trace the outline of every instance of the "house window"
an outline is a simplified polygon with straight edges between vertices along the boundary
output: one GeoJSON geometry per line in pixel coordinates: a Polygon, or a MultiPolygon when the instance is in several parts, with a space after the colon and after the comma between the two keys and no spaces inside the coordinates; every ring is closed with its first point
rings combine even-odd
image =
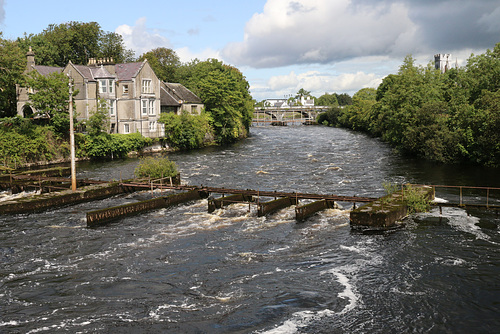
{"type": "Polygon", "coordinates": [[[142,109],[142,115],[147,115],[148,109],[148,100],[142,100],[142,106],[141,111],[142,109]]]}
{"type": "Polygon", "coordinates": [[[114,80],[111,80],[111,78],[108,82],[109,86],[108,84],[109,89],[109,93],[113,93],[114,89],[114,80]]]}
{"type": "Polygon", "coordinates": [[[155,115],[154,104],[155,101],[151,99],[150,101],[149,99],[149,115],[155,115]]]}
{"type": "Polygon", "coordinates": [[[115,129],[116,125],[115,123],[111,123],[110,133],[115,133],[115,129]]]}
{"type": "Polygon", "coordinates": [[[127,123],[125,123],[124,126],[124,132],[125,134],[129,134],[130,132],[130,125],[127,123]]]}
{"type": "Polygon", "coordinates": [[[114,116],[116,111],[116,101],[114,100],[109,100],[108,103],[110,116],[114,116]]]}
{"type": "Polygon", "coordinates": [[[107,88],[108,80],[104,79],[100,80],[99,81],[99,92],[102,93],[107,93],[107,88]]]}
{"type": "Polygon", "coordinates": [[[123,85],[123,95],[128,95],[129,91],[129,88],[128,83],[127,85],[123,85]]]}
{"type": "Polygon", "coordinates": [[[142,82],[142,93],[145,93],[149,94],[153,92],[152,89],[152,80],[148,79],[143,79],[142,82]]]}
{"type": "Polygon", "coordinates": [[[197,105],[192,105],[191,108],[191,112],[192,114],[196,114],[198,113],[197,110],[197,105]]]}
{"type": "Polygon", "coordinates": [[[156,131],[156,121],[150,121],[149,124],[149,131],[151,132],[156,131]]]}

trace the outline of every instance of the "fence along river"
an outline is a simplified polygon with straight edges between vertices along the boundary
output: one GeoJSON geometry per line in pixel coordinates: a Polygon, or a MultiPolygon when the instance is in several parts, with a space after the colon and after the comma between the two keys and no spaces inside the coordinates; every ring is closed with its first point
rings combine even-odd
{"type": "MultiPolygon", "coordinates": [[[[47,333],[61,332],[178,333],[237,333],[496,332],[500,327],[497,282],[500,273],[499,220],[493,211],[457,208],[435,208],[429,213],[410,216],[405,227],[396,232],[368,235],[350,231],[348,210],[328,209],[310,218],[304,224],[296,224],[293,207],[260,218],[247,204],[236,204],[207,213],[207,199],[127,218],[96,229],[86,229],[85,212],[151,198],[149,192],[117,196],[96,202],[84,203],[35,214],[0,216],[0,310],[0,332],[47,333]]],[[[464,166],[441,166],[402,157],[378,140],[345,130],[323,127],[252,128],[252,137],[233,146],[172,154],[185,180],[194,185],[290,192],[333,193],[349,196],[378,197],[384,193],[382,182],[500,187],[499,170],[464,166]]],[[[132,159],[79,165],[79,177],[106,180],[130,177],[138,161],[132,159]]],[[[459,199],[459,190],[443,188],[436,195],[444,199],[459,199]]],[[[485,194],[463,192],[462,197],[472,199],[485,194]]],[[[489,203],[498,205],[498,195],[490,194],[489,203]]]]}

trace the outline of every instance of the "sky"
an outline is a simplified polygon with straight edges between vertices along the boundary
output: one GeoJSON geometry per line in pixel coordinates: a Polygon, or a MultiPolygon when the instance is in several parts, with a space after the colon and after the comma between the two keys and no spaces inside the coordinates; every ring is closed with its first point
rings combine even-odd
{"type": "Polygon", "coordinates": [[[347,93],[351,95],[363,88],[370,87],[376,88],[386,75],[397,72],[406,55],[412,55],[420,65],[427,65],[439,53],[451,54],[453,62],[463,67],[471,54],[482,54],[500,42],[500,0],[189,0],[176,1],[164,0],[150,0],[143,2],[134,0],[80,1],[42,0],[0,0],[0,28],[4,38],[12,39],[41,32],[50,25],[73,21],[98,22],[103,30],[121,34],[127,48],[135,51],[136,57],[159,46],[173,49],[184,63],[196,59],[216,58],[241,70],[248,81],[253,98],[259,101],[269,98],[281,98],[296,94],[302,87],[317,97],[327,93],[347,93]]]}

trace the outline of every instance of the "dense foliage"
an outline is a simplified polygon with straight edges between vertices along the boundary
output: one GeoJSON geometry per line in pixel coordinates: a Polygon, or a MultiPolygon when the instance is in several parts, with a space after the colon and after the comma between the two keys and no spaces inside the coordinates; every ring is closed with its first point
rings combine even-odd
{"type": "Polygon", "coordinates": [[[178,115],[171,113],[165,113],[161,115],[159,122],[163,123],[165,127],[165,140],[172,146],[181,149],[191,149],[198,148],[210,143],[210,135],[211,129],[209,123],[209,119],[207,114],[203,113],[199,116],[185,113],[178,115]]]}
{"type": "Polygon", "coordinates": [[[154,158],[156,157],[145,157],[147,158],[142,158],[134,172],[135,176],[139,178],[146,177],[153,179],[162,178],[173,177],[177,175],[177,169],[176,164],[168,159],[168,157],[154,158]]]}
{"type": "Polygon", "coordinates": [[[36,51],[37,64],[41,65],[65,67],[70,60],[75,64],[86,64],[90,58],[113,58],[115,62],[119,63],[129,61],[133,59],[134,52],[126,49],[124,45],[122,36],[116,33],[103,31],[98,23],[94,22],[69,22],[56,25],[52,24],[39,34],[34,34],[26,35],[22,38],[18,38],[17,42],[23,50],[27,51],[30,46],[36,51]]]}
{"type": "Polygon", "coordinates": [[[195,61],[185,65],[180,69],[181,83],[183,84],[201,98],[204,104],[215,139],[218,144],[232,143],[241,138],[247,136],[252,121],[253,111],[253,102],[249,90],[249,84],[243,75],[237,68],[224,64],[220,61],[215,59],[211,59],[203,62],[195,61]]]}
{"type": "Polygon", "coordinates": [[[160,80],[167,82],[178,82],[179,78],[178,70],[181,65],[180,59],[174,50],[162,47],[151,50],[144,54],[139,57],[139,62],[147,59],[153,70],[160,80]]]}
{"type": "Polygon", "coordinates": [[[19,166],[40,161],[48,161],[69,157],[69,146],[67,142],[57,138],[49,127],[36,126],[29,120],[16,117],[14,118],[5,118],[0,121],[0,160],[2,165],[6,167],[15,168],[19,166]]]}
{"type": "Polygon", "coordinates": [[[490,166],[500,166],[500,42],[494,49],[480,55],[469,57],[466,67],[449,70],[443,74],[430,64],[425,67],[416,65],[414,59],[410,56],[406,57],[397,74],[393,74],[386,77],[376,91],[372,89],[364,89],[353,95],[353,104],[344,108],[333,107],[330,111],[320,116],[319,121],[325,124],[346,127],[367,132],[373,135],[381,137],[402,152],[435,161],[448,163],[465,161],[490,166]]]}

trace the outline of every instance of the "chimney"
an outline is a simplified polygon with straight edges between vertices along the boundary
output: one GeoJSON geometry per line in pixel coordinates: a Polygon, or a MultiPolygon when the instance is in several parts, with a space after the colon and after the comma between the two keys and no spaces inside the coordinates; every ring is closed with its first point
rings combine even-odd
{"type": "Polygon", "coordinates": [[[28,73],[32,71],[33,70],[33,66],[35,66],[35,54],[32,50],[32,48],[30,45],[29,50],[26,55],[27,59],[27,64],[25,72],[28,73]]]}

